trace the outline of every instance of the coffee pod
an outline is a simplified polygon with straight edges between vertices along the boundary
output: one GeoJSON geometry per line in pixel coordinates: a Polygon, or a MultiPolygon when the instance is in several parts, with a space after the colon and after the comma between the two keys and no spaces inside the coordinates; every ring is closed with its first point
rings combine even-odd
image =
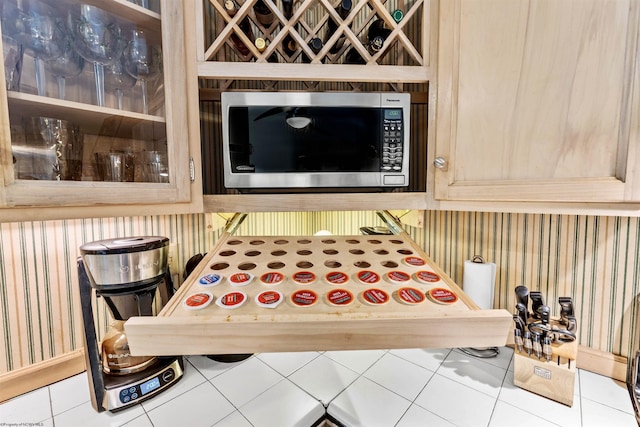
{"type": "Polygon", "coordinates": [[[239,287],[248,285],[253,280],[254,276],[250,273],[236,273],[230,276],[229,277],[229,283],[233,286],[239,287]]]}
{"type": "Polygon", "coordinates": [[[276,272],[269,272],[262,274],[260,277],[260,282],[266,285],[277,285],[283,282],[285,277],[282,273],[276,272]]]}
{"type": "Polygon", "coordinates": [[[246,293],[239,291],[233,291],[225,294],[216,300],[216,303],[219,307],[227,309],[235,309],[240,307],[246,302],[247,298],[246,293]]]}
{"type": "Polygon", "coordinates": [[[203,286],[214,286],[218,285],[222,282],[223,278],[222,276],[218,274],[213,273],[211,274],[207,274],[203,276],[198,279],[198,283],[203,286]]]}
{"type": "Polygon", "coordinates": [[[255,297],[255,301],[258,306],[266,308],[275,308],[281,303],[283,299],[283,295],[281,292],[273,290],[269,290],[262,292],[255,297]]]}
{"type": "Polygon", "coordinates": [[[191,295],[186,298],[183,302],[183,307],[188,310],[197,310],[202,309],[208,306],[214,299],[213,295],[209,292],[200,292],[191,295]]]}
{"type": "Polygon", "coordinates": [[[295,306],[302,307],[308,307],[313,305],[317,302],[318,298],[317,294],[310,290],[302,289],[304,290],[299,290],[295,292],[291,295],[291,301],[295,306]]]}

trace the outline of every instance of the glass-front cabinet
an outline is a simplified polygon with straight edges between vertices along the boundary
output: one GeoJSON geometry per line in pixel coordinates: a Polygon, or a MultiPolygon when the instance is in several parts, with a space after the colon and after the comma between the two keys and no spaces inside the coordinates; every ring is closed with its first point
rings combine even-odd
{"type": "Polygon", "coordinates": [[[3,0],[1,6],[3,69],[0,73],[5,83],[0,92],[0,110],[1,214],[11,207],[42,206],[77,206],[188,203],[192,197],[190,188],[194,167],[190,162],[189,140],[199,128],[189,124],[188,101],[189,70],[181,1],[157,0],[3,0]]]}

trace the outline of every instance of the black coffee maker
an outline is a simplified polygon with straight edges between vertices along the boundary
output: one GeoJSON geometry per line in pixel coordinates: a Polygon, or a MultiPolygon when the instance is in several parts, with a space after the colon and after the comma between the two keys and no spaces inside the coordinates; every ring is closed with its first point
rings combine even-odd
{"type": "Polygon", "coordinates": [[[168,357],[134,356],[130,354],[124,324],[131,316],[151,316],[168,301],[173,294],[173,286],[168,265],[168,237],[145,236],[96,241],[81,245],[78,261],[79,286],[84,329],[85,353],[92,405],[99,413],[105,410],[117,411],[156,395],[179,380],[183,374],[184,364],[181,356],[168,357]],[[113,320],[105,336],[99,341],[94,322],[93,292],[98,298],[102,298],[111,312],[113,320]],[[158,294],[159,301],[155,301],[158,294]]]}

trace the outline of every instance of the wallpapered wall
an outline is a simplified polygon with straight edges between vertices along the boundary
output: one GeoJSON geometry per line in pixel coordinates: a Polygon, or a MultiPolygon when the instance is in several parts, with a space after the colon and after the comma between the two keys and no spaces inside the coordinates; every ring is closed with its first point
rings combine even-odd
{"type": "MultiPolygon", "coordinates": [[[[557,296],[572,296],[577,306],[580,344],[626,356],[631,354],[631,337],[636,311],[635,297],[640,287],[640,218],[453,212],[425,212],[421,218],[424,227],[405,227],[412,237],[457,283],[462,284],[463,262],[477,254],[497,264],[495,307],[514,311],[513,287],[522,283],[533,290],[541,290],[557,315],[557,296]]],[[[191,255],[208,251],[215,243],[221,231],[208,229],[206,218],[205,214],[14,223],[0,223],[0,318],[2,322],[0,357],[0,374],[60,355],[82,346],[81,321],[78,299],[76,260],[79,246],[86,242],[109,238],[140,235],[162,235],[179,244],[177,265],[182,266],[191,255]]],[[[324,229],[342,235],[359,234],[359,226],[383,224],[374,212],[317,212],[313,213],[275,213],[249,214],[236,233],[240,235],[308,235],[324,229]]],[[[103,306],[98,306],[99,331],[103,331],[109,319],[103,306]]]]}

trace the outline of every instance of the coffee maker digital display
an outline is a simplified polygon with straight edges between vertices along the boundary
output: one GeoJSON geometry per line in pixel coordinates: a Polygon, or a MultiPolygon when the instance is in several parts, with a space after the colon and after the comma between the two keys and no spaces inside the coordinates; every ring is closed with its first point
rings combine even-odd
{"type": "Polygon", "coordinates": [[[106,410],[115,411],[122,409],[158,394],[178,381],[183,375],[184,364],[181,356],[162,357],[131,355],[124,327],[125,321],[133,316],[153,316],[154,300],[157,294],[163,306],[173,294],[173,286],[168,265],[168,238],[157,236],[146,236],[96,241],[84,244],[80,248],[81,255],[78,259],[78,270],[85,343],[85,353],[92,405],[99,412],[106,410]],[[93,293],[105,302],[113,318],[108,331],[101,340],[97,336],[94,320],[93,293]]]}

